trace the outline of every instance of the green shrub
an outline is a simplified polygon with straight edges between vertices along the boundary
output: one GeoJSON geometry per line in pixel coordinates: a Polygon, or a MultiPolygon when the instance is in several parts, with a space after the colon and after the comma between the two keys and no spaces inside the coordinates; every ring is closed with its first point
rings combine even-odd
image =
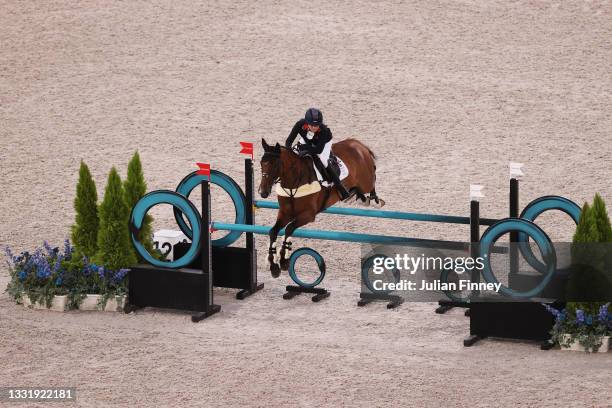
{"type": "Polygon", "coordinates": [[[100,223],[97,241],[98,251],[94,259],[97,264],[103,265],[107,268],[114,270],[128,267],[136,263],[137,259],[131,243],[128,226],[129,218],[129,210],[125,201],[123,188],[120,177],[115,168],[113,167],[110,172],[104,196],[104,199],[99,209],[100,217],[100,223]]]}
{"type": "Polygon", "coordinates": [[[557,342],[564,346],[568,346],[577,341],[588,350],[597,350],[601,344],[601,336],[608,336],[612,334],[612,315],[609,301],[612,297],[612,283],[610,279],[610,271],[612,267],[609,244],[612,240],[612,232],[605,205],[601,197],[597,194],[591,206],[585,202],[574,236],[571,249],[572,261],[571,272],[566,285],[566,297],[569,301],[565,310],[558,311],[548,306],[544,306],[555,316],[555,324],[551,332],[553,341],[557,342]]]}
{"type": "Polygon", "coordinates": [[[566,298],[571,301],[567,304],[568,312],[572,313],[577,308],[589,313],[597,313],[603,301],[612,298],[612,282],[610,282],[610,269],[612,265],[610,261],[610,247],[609,243],[612,236],[612,232],[609,219],[606,211],[605,204],[599,195],[597,194],[591,207],[586,202],[582,210],[580,219],[574,236],[571,250],[572,258],[572,264],[571,273],[566,286],[566,298]]]}
{"type": "Polygon", "coordinates": [[[74,200],[74,206],[76,215],[75,222],[71,230],[71,237],[77,253],[83,256],[92,257],[97,251],[97,239],[99,224],[97,205],[97,192],[95,184],[88,167],[82,160],[79,171],[79,179],[76,189],[76,196],[74,200]]]}
{"type": "MultiPolygon", "coordinates": [[[[141,198],[146,194],[147,186],[145,181],[140,158],[138,152],[135,152],[128,165],[127,178],[124,183],[124,187],[125,201],[128,207],[129,212],[141,198]]],[[[141,228],[138,235],[138,240],[145,248],[149,253],[155,256],[156,252],[154,249],[153,238],[153,226],[152,228],[153,218],[148,214],[146,214],[141,228]]],[[[142,257],[138,255],[139,262],[143,261],[142,257]]]]}

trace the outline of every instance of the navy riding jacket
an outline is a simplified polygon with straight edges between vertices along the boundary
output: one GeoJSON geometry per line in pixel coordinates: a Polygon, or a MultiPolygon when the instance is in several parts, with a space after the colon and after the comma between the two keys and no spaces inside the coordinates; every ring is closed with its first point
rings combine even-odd
{"type": "Polygon", "coordinates": [[[285,146],[290,149],[291,149],[293,143],[299,134],[306,143],[302,148],[307,150],[312,154],[319,154],[323,151],[324,147],[332,138],[332,132],[326,125],[322,124],[320,125],[318,130],[311,139],[307,139],[306,136],[308,132],[308,126],[305,119],[301,119],[294,125],[286,141],[285,146]]]}

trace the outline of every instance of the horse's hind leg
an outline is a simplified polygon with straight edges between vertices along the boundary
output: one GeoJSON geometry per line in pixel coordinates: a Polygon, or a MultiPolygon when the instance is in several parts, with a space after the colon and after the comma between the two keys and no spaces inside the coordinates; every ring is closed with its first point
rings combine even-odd
{"type": "Polygon", "coordinates": [[[382,207],[385,205],[385,201],[379,197],[378,196],[374,188],[369,194],[368,198],[368,202],[373,201],[380,207],[382,207]]]}
{"type": "Polygon", "coordinates": [[[367,197],[363,193],[359,188],[355,187],[354,187],[349,190],[349,191],[351,195],[355,195],[355,200],[361,204],[365,205],[369,205],[367,197]]]}

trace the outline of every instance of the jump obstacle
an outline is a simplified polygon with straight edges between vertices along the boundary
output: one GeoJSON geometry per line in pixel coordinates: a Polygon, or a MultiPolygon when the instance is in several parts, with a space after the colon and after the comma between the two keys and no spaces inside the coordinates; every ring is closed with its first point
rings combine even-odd
{"type": "MultiPolygon", "coordinates": [[[[263,284],[257,284],[257,268],[254,234],[267,235],[271,227],[255,224],[254,209],[278,209],[278,202],[254,200],[253,160],[245,159],[245,187],[244,192],[234,179],[213,169],[208,177],[192,172],[180,182],[175,192],[167,190],[154,191],[144,196],[133,208],[130,218],[132,240],[137,251],[151,265],[140,265],[130,270],[128,311],[138,307],[152,306],[201,312],[191,318],[196,322],[221,310],[213,301],[213,286],[241,289],[236,298],[242,299],[262,288],[263,284]],[[169,262],[159,260],[150,255],[136,237],[147,212],[154,206],[163,203],[173,205],[176,221],[183,233],[192,240],[191,244],[179,244],[174,248],[175,259],[169,262]],[[210,183],[217,185],[229,194],[235,209],[235,223],[220,223],[211,220],[211,206],[210,183]],[[202,188],[202,216],[189,200],[190,193],[200,184],[202,188]],[[244,233],[246,237],[246,247],[230,247],[244,233]],[[222,238],[212,239],[211,231],[228,231],[222,238]]],[[[470,217],[337,207],[326,208],[322,213],[340,215],[470,225],[470,243],[360,233],[299,228],[293,233],[293,237],[363,243],[437,246],[443,248],[468,250],[475,256],[496,252],[495,242],[503,235],[510,233],[510,242],[518,243],[519,251],[510,248],[510,283],[502,288],[501,293],[507,296],[529,298],[541,293],[554,277],[556,265],[554,249],[549,237],[534,222],[539,215],[548,210],[558,210],[568,214],[577,224],[581,209],[570,200],[559,196],[543,196],[529,203],[519,215],[519,178],[522,174],[520,167],[511,165],[509,217],[500,220],[479,217],[479,189],[473,189],[470,202],[470,217]],[[545,276],[536,280],[530,275],[521,275],[518,270],[519,252],[532,267],[545,276]],[[529,244],[529,237],[536,243],[542,255],[543,263],[534,255],[529,244]],[[530,287],[525,292],[518,292],[512,287],[530,287]],[[480,236],[480,226],[488,226],[487,230],[480,236]],[[512,285],[520,280],[526,280],[522,284],[512,285]]],[[[535,333],[532,328],[524,327],[524,318],[516,315],[519,308],[532,317],[534,312],[529,305],[543,309],[539,304],[525,303],[481,303],[481,307],[471,299],[452,299],[439,301],[438,313],[443,313],[453,307],[470,307],[470,337],[463,342],[467,347],[477,340],[489,336],[541,340],[548,339],[548,331],[535,333]],[[507,320],[501,325],[491,321],[493,315],[507,320]]],[[[301,293],[314,293],[313,302],[329,296],[329,291],[319,286],[324,279],[326,267],[323,257],[311,247],[294,250],[289,260],[289,275],[296,285],[286,287],[287,293],[282,297],[289,299],[301,293]],[[314,257],[319,269],[319,276],[312,282],[304,282],[298,278],[295,269],[296,260],[305,254],[314,257]]],[[[368,288],[369,292],[361,291],[358,305],[363,306],[375,300],[388,300],[387,308],[394,308],[403,302],[402,297],[368,288]]],[[[499,283],[487,263],[481,275],[488,282],[499,283]]],[[[539,317],[547,321],[553,321],[546,312],[539,317]]],[[[472,281],[478,280],[481,276],[473,276],[472,281]]],[[[368,271],[362,267],[362,275],[368,271]]]]}

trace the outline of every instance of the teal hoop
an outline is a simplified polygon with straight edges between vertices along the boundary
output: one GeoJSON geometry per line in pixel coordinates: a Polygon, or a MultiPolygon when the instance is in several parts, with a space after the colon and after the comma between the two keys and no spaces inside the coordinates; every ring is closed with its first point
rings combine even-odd
{"type": "Polygon", "coordinates": [[[313,288],[320,284],[323,280],[325,276],[326,270],[326,266],[323,257],[316,251],[308,247],[304,247],[297,250],[291,254],[289,261],[289,275],[294,282],[299,286],[305,288],[313,288]],[[295,264],[298,258],[304,255],[308,255],[315,259],[317,263],[320,273],[318,277],[312,283],[305,282],[299,279],[296,274],[295,269],[295,264]]]}
{"type": "MultiPolygon", "coordinates": [[[[563,212],[570,216],[577,225],[581,214],[581,208],[574,202],[566,198],[559,196],[543,196],[529,203],[521,213],[520,218],[533,222],[541,214],[546,211],[553,210],[558,210],[563,212]]],[[[529,243],[529,236],[525,233],[519,232],[518,237],[519,249],[523,257],[530,266],[541,273],[545,273],[547,269],[546,265],[537,259],[529,243]]]]}
{"type": "MultiPolygon", "coordinates": [[[[362,269],[361,273],[362,277],[362,281],[371,293],[383,294],[387,294],[393,292],[392,290],[378,290],[374,288],[372,283],[369,278],[368,272],[373,265],[375,258],[390,258],[383,254],[376,254],[371,256],[364,261],[362,265],[362,269]]],[[[400,274],[399,270],[395,269],[392,271],[395,283],[398,283],[400,279],[400,274]]]]}
{"type": "Polygon", "coordinates": [[[513,231],[517,231],[525,234],[533,239],[538,246],[542,255],[542,259],[546,262],[546,274],[538,285],[530,290],[523,292],[517,291],[502,285],[499,292],[509,297],[520,298],[529,298],[537,296],[549,283],[555,274],[556,268],[556,252],[547,234],[537,225],[530,221],[518,218],[507,218],[496,223],[489,227],[484,233],[481,238],[480,245],[480,256],[483,260],[483,266],[482,275],[486,282],[497,284],[499,282],[491,270],[491,259],[490,261],[491,250],[496,241],[503,235],[513,231]]]}
{"type": "Polygon", "coordinates": [[[196,207],[185,197],[173,191],[167,190],[159,190],[148,193],[139,200],[133,208],[130,215],[130,231],[131,239],[136,250],[144,259],[152,265],[157,267],[174,268],[181,268],[191,264],[199,253],[200,241],[202,226],[202,220],[196,207]],[[190,231],[193,231],[191,246],[185,255],[178,259],[169,262],[159,260],[153,257],[138,240],[137,234],[142,227],[146,213],[154,206],[160,204],[169,204],[186,216],[191,226],[190,231]]]}
{"type": "MultiPolygon", "coordinates": [[[[472,296],[472,292],[471,291],[469,296],[463,297],[455,295],[453,292],[449,291],[442,291],[450,300],[458,302],[469,302],[472,296]]],[[[443,283],[448,283],[448,279],[450,272],[454,272],[454,270],[452,269],[444,268],[441,273],[440,276],[440,281],[443,283]]]]}
{"type": "MultiPolygon", "coordinates": [[[[235,213],[235,224],[246,224],[246,198],[241,188],[232,178],[221,172],[216,170],[211,170],[210,181],[208,176],[198,175],[196,171],[192,172],[183,179],[176,188],[176,192],[188,198],[195,187],[200,185],[203,180],[209,180],[211,183],[219,186],[228,193],[234,205],[235,213]]],[[[212,240],[212,245],[218,247],[225,247],[230,245],[240,238],[243,232],[235,231],[230,231],[222,237],[217,239],[212,240]]],[[[193,235],[191,229],[183,219],[181,210],[174,208],[174,217],[180,229],[187,237],[191,239],[193,235]]]]}

